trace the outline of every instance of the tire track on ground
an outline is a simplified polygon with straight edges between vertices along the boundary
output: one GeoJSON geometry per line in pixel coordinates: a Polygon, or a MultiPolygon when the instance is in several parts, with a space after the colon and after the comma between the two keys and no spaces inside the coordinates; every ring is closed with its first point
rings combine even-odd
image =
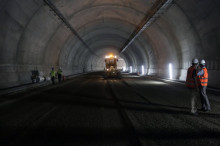
{"type": "Polygon", "coordinates": [[[128,132],[128,137],[130,141],[130,143],[131,145],[140,146],[142,145],[138,137],[137,138],[137,134],[133,125],[130,119],[129,118],[129,117],[124,109],[123,105],[120,103],[115,92],[114,86],[112,82],[111,84],[109,80],[107,80],[107,87],[109,94],[115,102],[116,105],[119,113],[122,118],[123,122],[124,123],[125,123],[126,128],[126,132],[128,132]]]}

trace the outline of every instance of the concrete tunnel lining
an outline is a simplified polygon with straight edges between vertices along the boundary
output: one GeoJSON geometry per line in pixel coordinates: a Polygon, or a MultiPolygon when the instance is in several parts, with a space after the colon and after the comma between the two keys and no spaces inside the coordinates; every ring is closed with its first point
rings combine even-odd
{"type": "MultiPolygon", "coordinates": [[[[99,26],[99,24],[97,29],[100,29],[100,27],[103,28],[103,27],[107,28],[111,28],[108,26],[109,27],[105,27],[105,23],[106,25],[113,21],[113,22],[116,20],[111,20],[113,19],[107,21],[109,22],[106,22],[106,20],[104,24],[99,26]]],[[[92,32],[97,30],[95,28],[87,27],[89,28],[93,30],[94,31],[89,31],[88,35],[92,38],[96,38],[98,41],[97,36],[95,37],[96,36],[91,36],[93,34],[94,33],[92,32]]],[[[115,39],[119,38],[116,36],[119,35],[124,34],[118,29],[116,30],[119,30],[119,34],[117,34],[115,35],[115,39]]],[[[125,28],[127,27],[124,27],[128,25],[125,23],[123,23],[124,28],[125,28]]],[[[121,45],[122,47],[122,44],[119,46],[115,48],[120,48],[121,45]]],[[[137,47],[135,48],[136,50],[140,48],[141,47],[137,47]]],[[[83,29],[84,27],[83,25],[82,27],[83,31],[86,31],[83,29]]],[[[142,43],[146,42],[148,41],[142,41],[142,43]]],[[[98,47],[91,47],[94,48],[100,48],[98,47]]],[[[134,42],[136,45],[137,42],[138,41],[134,42]]],[[[125,38],[127,36],[125,33],[125,38]]],[[[121,42],[123,42],[127,41],[125,40],[123,41],[121,42]]],[[[103,32],[104,35],[106,32],[103,32]]],[[[111,30],[111,34],[112,32],[113,30],[111,30]]],[[[153,55],[149,56],[152,57],[152,56],[153,55]]],[[[144,62],[143,59],[142,62],[144,62]]],[[[88,25],[87,23],[86,26],[88,25]]],[[[115,32],[115,27],[114,29],[115,32]]],[[[147,45],[142,45],[145,46],[147,45]]],[[[134,64],[136,63],[131,63],[134,64]]],[[[86,34],[85,32],[84,34],[86,34]]],[[[106,36],[108,36],[107,34],[106,36]]]]}
{"type": "MultiPolygon", "coordinates": [[[[89,29],[93,31],[89,31],[89,33],[85,33],[84,32],[85,36],[83,34],[82,36],[90,46],[90,41],[88,40],[87,42],[87,38],[92,38],[93,41],[94,39],[98,41],[99,39],[101,40],[98,43],[100,42],[104,44],[115,44],[113,45],[118,44],[113,42],[111,43],[106,43],[103,39],[105,37],[107,38],[113,35],[115,36],[115,40],[117,40],[117,38],[120,38],[116,36],[119,35],[121,36],[123,33],[124,40],[119,40],[119,45],[115,48],[120,48],[120,46],[124,45],[121,43],[126,41],[126,35],[127,37],[128,33],[125,34],[120,31],[120,30],[113,28],[113,30],[111,30],[111,27],[106,27],[105,26],[105,24],[110,24],[105,22],[103,25],[98,25],[98,27],[96,28],[92,28],[88,26],[88,28],[91,28],[89,29]],[[105,32],[100,32],[101,28],[105,28],[105,30],[102,30],[105,32]],[[101,34],[103,34],[103,37],[101,36],[102,39],[100,39],[99,36],[101,34]],[[112,32],[114,32],[117,34],[112,34],[112,32]],[[106,31],[107,28],[108,28],[109,31],[106,31]],[[106,33],[108,32],[109,34],[106,33]],[[118,34],[117,32],[118,30],[118,34]],[[86,35],[88,34],[88,36],[86,35]],[[94,33],[94,37],[93,35],[94,33]],[[110,34],[112,35],[109,35],[110,34]]],[[[91,44],[91,48],[94,48],[95,51],[97,50],[96,48],[101,48],[99,47],[100,46],[96,47],[95,45],[95,47],[91,44]]],[[[85,32],[87,30],[83,29],[85,27],[83,26],[82,26],[83,31],[85,32]]],[[[100,56],[104,56],[107,54],[103,54],[100,56]]],[[[97,44],[97,42],[96,42],[94,43],[93,44],[98,45],[97,44]]],[[[110,21],[114,21],[115,20],[111,20],[109,21],[108,19],[109,23],[110,21]]],[[[136,48],[136,49],[137,50],[139,47],[136,48]]],[[[87,23],[86,27],[88,25],[87,23]]],[[[112,39],[111,37],[110,40],[112,39]]],[[[102,48],[103,48],[105,47],[101,47],[102,48]]],[[[125,24],[124,26],[126,26],[125,24]]],[[[79,32],[81,32],[80,30],[79,32]]]]}
{"type": "MultiPolygon", "coordinates": [[[[81,27],[84,28],[84,26],[85,25],[81,24],[81,27]]],[[[91,35],[91,31],[90,33],[87,34],[90,35],[91,35]]],[[[96,20],[92,20],[92,22],[94,21],[96,20]]],[[[98,18],[97,22],[99,20],[98,18]]],[[[90,16],[89,18],[91,18],[90,16]]],[[[88,11],[88,10],[87,9],[87,11],[88,11]]],[[[73,20],[74,20],[74,19],[73,18],[73,20]]],[[[87,19],[87,21],[88,21],[88,20],[87,19]]],[[[105,21],[106,21],[106,20],[105,19],[105,21]]],[[[120,47],[120,46],[119,45],[119,47],[120,47]]]]}
{"type": "MultiPolygon", "coordinates": [[[[30,82],[30,71],[34,69],[40,70],[48,74],[50,70],[51,66],[67,65],[66,70],[67,74],[81,73],[83,66],[90,66],[88,62],[82,59],[85,58],[95,63],[98,58],[92,56],[89,51],[85,49],[71,33],[51,11],[45,6],[43,6],[43,1],[37,1],[33,0],[28,2],[22,1],[1,1],[1,10],[0,18],[4,22],[0,24],[1,30],[0,40],[1,47],[0,64],[1,70],[0,74],[5,80],[1,81],[1,88],[3,88],[30,82]],[[81,56],[76,59],[79,54],[81,56]]],[[[127,67],[131,65],[135,67],[141,62],[145,62],[146,64],[153,73],[161,77],[168,77],[167,65],[171,62],[174,64],[176,79],[185,80],[186,70],[190,62],[193,57],[203,58],[207,60],[207,65],[210,75],[210,86],[220,86],[218,77],[220,66],[219,38],[220,34],[219,1],[215,1],[211,3],[206,0],[196,2],[178,0],[153,24],[128,48],[128,52],[121,55],[125,60],[127,67]],[[144,56],[139,59],[140,53],[144,56]]],[[[92,41],[96,36],[95,34],[89,37],[92,32],[96,33],[96,26],[102,26],[101,22],[107,22],[117,18],[120,21],[113,21],[112,27],[117,26],[119,31],[111,34],[114,35],[122,35],[126,40],[126,32],[132,32],[129,26],[125,27],[124,23],[130,23],[135,27],[153,3],[153,1],[144,1],[140,0],[132,5],[132,1],[122,3],[117,1],[111,2],[107,0],[103,1],[82,1],[68,1],[71,3],[76,3],[72,9],[66,1],[61,2],[57,1],[53,1],[54,3],[66,17],[81,35],[90,40],[92,46],[105,48],[105,44],[93,45],[92,41]],[[106,8],[106,11],[98,16],[96,15],[106,8]]],[[[105,38],[111,40],[106,44],[107,48],[112,43],[117,42],[113,36],[109,37],[105,38]]],[[[103,37],[109,34],[103,29],[103,37]]],[[[119,44],[115,46],[120,48],[119,44]]],[[[100,30],[100,38],[102,31],[100,30]]]]}

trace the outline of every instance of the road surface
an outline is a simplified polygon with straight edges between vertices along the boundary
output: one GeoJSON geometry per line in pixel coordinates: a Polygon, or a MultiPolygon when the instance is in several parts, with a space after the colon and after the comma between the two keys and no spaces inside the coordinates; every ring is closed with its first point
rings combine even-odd
{"type": "Polygon", "coordinates": [[[60,84],[51,85],[23,92],[5,96],[1,96],[0,101],[0,145],[96,145],[117,146],[126,145],[185,145],[220,145],[220,98],[218,95],[208,94],[211,103],[212,111],[207,113],[200,111],[198,116],[190,115],[190,98],[185,86],[175,83],[170,83],[132,75],[124,74],[122,80],[114,79],[110,79],[104,80],[101,73],[92,73],[90,74],[81,76],[64,82],[60,84]]]}

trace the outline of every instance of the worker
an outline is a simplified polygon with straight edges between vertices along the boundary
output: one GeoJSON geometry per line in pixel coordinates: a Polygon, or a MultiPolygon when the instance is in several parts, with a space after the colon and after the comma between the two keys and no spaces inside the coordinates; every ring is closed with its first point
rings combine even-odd
{"type": "Polygon", "coordinates": [[[62,74],[62,70],[60,66],[57,72],[58,78],[59,83],[61,83],[62,74]]]}
{"type": "Polygon", "coordinates": [[[198,86],[196,78],[197,74],[196,75],[197,71],[197,67],[199,62],[197,58],[194,58],[192,61],[192,66],[188,68],[186,80],[186,85],[188,88],[190,93],[191,99],[191,114],[196,115],[198,115],[197,108],[197,100],[199,95],[198,92],[198,86]]]}
{"type": "Polygon", "coordinates": [[[208,72],[206,67],[205,66],[206,63],[204,59],[202,59],[199,64],[200,68],[197,74],[198,78],[199,88],[200,97],[202,105],[202,111],[206,112],[211,110],[209,100],[207,96],[206,91],[208,83],[208,72]]]}
{"type": "Polygon", "coordinates": [[[52,84],[55,84],[55,79],[56,73],[53,67],[52,68],[51,73],[50,73],[52,84]]]}

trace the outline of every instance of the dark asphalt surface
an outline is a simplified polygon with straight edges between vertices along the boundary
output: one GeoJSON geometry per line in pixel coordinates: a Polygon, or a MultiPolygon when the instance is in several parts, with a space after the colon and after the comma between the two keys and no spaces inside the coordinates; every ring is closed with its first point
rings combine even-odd
{"type": "Polygon", "coordinates": [[[126,74],[125,74],[121,80],[115,79],[104,80],[101,73],[93,73],[72,79],[59,84],[33,89],[29,91],[0,97],[0,145],[72,145],[76,146],[87,145],[102,145],[111,146],[132,145],[136,146],[143,145],[216,145],[220,145],[220,97],[213,94],[208,94],[213,111],[206,113],[199,111],[199,116],[190,115],[190,98],[186,88],[182,85],[173,83],[167,83],[157,80],[153,80],[126,74]]]}

